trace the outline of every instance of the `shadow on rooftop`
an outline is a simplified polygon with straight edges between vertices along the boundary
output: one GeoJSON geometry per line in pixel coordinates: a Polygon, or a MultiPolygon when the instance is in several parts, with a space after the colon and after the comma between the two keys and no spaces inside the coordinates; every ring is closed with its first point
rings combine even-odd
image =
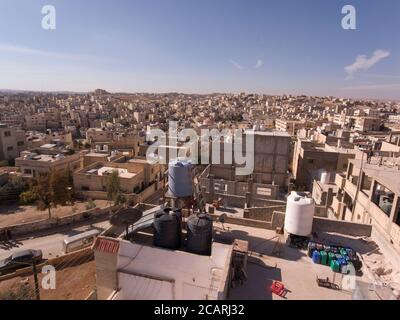
{"type": "Polygon", "coordinates": [[[274,267],[266,265],[262,260],[251,258],[248,263],[247,270],[248,279],[242,285],[235,288],[231,288],[229,294],[228,299],[233,300],[272,300],[272,293],[270,287],[274,281],[282,281],[281,269],[274,267]]]}
{"type": "MultiPolygon", "coordinates": [[[[245,240],[249,242],[249,251],[253,252],[253,256],[261,255],[262,256],[273,256],[273,251],[276,249],[278,238],[271,230],[266,230],[266,234],[265,238],[253,236],[249,234],[245,231],[239,230],[225,230],[219,229],[214,232],[214,240],[221,243],[232,244],[235,239],[245,240]]],[[[303,252],[295,248],[288,247],[285,243],[281,243],[280,248],[281,254],[279,258],[291,261],[296,261],[307,255],[303,252]]]]}

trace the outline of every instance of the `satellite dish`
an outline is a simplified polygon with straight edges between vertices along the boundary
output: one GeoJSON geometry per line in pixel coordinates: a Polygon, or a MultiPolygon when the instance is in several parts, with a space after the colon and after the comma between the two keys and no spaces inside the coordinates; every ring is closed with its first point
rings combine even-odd
{"type": "Polygon", "coordinates": [[[143,214],[144,213],[140,210],[136,208],[124,208],[117,212],[116,214],[112,215],[110,219],[110,223],[114,226],[126,227],[127,225],[131,225],[135,223],[142,218],[143,214]]]}

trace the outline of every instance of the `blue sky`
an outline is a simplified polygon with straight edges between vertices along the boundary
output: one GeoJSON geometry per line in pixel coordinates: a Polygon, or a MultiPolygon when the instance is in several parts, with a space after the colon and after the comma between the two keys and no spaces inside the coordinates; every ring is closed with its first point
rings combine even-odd
{"type": "Polygon", "coordinates": [[[172,91],[201,93],[214,92],[250,92],[278,94],[282,93],[392,99],[400,99],[400,1],[396,0],[199,0],[84,0],[1,0],[0,5],[0,88],[13,89],[86,91],[101,87],[110,91],[149,92],[167,92],[172,91]],[[57,29],[50,31],[41,29],[41,9],[46,3],[56,7],[57,29]],[[341,26],[342,7],[347,4],[355,6],[357,13],[357,30],[343,30],[341,26]]]}

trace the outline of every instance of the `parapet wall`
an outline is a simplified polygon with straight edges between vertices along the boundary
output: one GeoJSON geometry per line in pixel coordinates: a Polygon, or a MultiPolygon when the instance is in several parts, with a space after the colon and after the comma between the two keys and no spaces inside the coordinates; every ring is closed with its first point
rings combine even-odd
{"type": "MultiPolygon", "coordinates": [[[[339,233],[345,235],[360,237],[365,236],[370,237],[372,233],[372,226],[370,225],[351,222],[339,220],[333,220],[325,218],[318,217],[314,217],[313,222],[313,232],[324,232],[339,233]]],[[[272,219],[272,228],[282,227],[284,224],[285,213],[281,212],[274,212],[272,219]]]]}

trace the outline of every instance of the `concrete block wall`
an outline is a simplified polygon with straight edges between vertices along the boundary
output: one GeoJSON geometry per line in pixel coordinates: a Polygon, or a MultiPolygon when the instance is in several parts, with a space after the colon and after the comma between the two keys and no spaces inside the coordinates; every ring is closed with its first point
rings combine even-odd
{"type": "Polygon", "coordinates": [[[112,206],[105,208],[96,208],[85,211],[60,218],[56,218],[41,220],[39,221],[21,224],[0,228],[0,233],[4,232],[5,230],[9,230],[13,238],[28,235],[34,232],[46,230],[61,226],[78,222],[85,220],[89,217],[92,218],[99,217],[103,215],[106,215],[113,211],[117,210],[120,206],[112,206]]]}

